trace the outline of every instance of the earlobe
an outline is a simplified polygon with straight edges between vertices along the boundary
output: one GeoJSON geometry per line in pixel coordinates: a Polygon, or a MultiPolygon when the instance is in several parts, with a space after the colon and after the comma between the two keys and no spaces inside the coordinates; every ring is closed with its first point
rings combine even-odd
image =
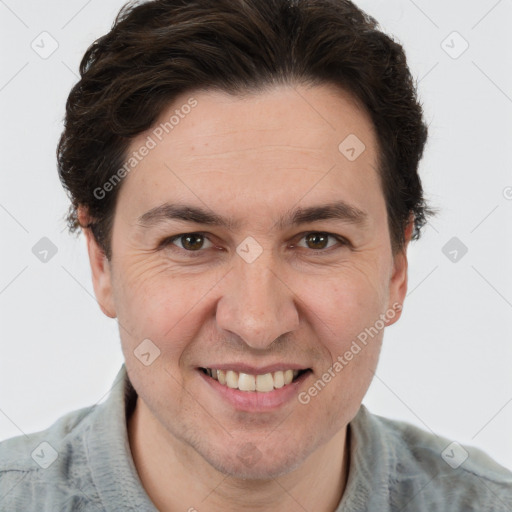
{"type": "Polygon", "coordinates": [[[82,222],[86,220],[83,211],[79,213],[79,220],[86,239],[89,258],[95,295],[100,308],[105,315],[111,318],[116,318],[116,313],[112,290],[112,283],[111,266],[103,250],[98,244],[90,228],[86,227],[89,222],[82,222]]]}

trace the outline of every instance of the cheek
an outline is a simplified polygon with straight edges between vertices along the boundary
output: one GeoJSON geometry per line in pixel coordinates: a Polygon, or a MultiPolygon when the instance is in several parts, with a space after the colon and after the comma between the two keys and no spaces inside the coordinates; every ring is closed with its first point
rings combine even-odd
{"type": "Polygon", "coordinates": [[[348,266],[330,279],[310,280],[302,291],[302,296],[308,298],[305,302],[306,312],[315,332],[316,337],[325,349],[326,355],[321,369],[303,396],[304,400],[310,400],[309,406],[324,418],[335,429],[349,422],[356,413],[372,379],[378,361],[382,340],[384,325],[380,316],[384,313],[387,303],[387,289],[382,271],[374,263],[366,265],[348,266]]]}
{"type": "Polygon", "coordinates": [[[373,263],[366,264],[348,265],[331,277],[318,279],[309,278],[303,282],[300,288],[300,295],[305,306],[305,315],[309,312],[310,321],[316,325],[320,335],[320,339],[325,341],[334,357],[345,351],[347,343],[356,338],[365,328],[369,328],[377,321],[387,305],[388,290],[384,277],[385,273],[373,263]]]}
{"type": "Polygon", "coordinates": [[[333,433],[351,421],[356,414],[373,378],[377,365],[382,344],[383,330],[379,316],[381,312],[380,301],[372,300],[372,295],[355,295],[341,292],[337,296],[337,301],[333,300],[321,311],[315,325],[316,336],[325,350],[325,356],[321,367],[302,396],[303,401],[309,401],[309,410],[312,417],[322,417],[333,433]],[[325,325],[330,319],[330,326],[325,325]]]}
{"type": "Polygon", "coordinates": [[[171,356],[169,360],[178,360],[183,350],[196,335],[201,323],[198,319],[198,315],[218,281],[222,278],[222,273],[212,272],[193,275],[182,275],[164,262],[146,256],[140,261],[133,261],[120,267],[119,279],[115,279],[115,298],[122,340],[127,349],[133,349],[144,339],[148,338],[154,342],[164,355],[171,356]]]}
{"type": "Polygon", "coordinates": [[[336,411],[346,408],[343,418],[348,421],[351,414],[355,414],[367,390],[378,362],[384,327],[381,317],[387,305],[387,289],[382,274],[374,264],[360,265],[347,267],[333,278],[309,282],[302,295],[309,298],[305,301],[306,314],[318,340],[325,352],[323,366],[317,378],[322,379],[311,392],[323,396],[317,403],[317,407],[322,407],[322,415],[339,423],[340,417],[336,411]]]}

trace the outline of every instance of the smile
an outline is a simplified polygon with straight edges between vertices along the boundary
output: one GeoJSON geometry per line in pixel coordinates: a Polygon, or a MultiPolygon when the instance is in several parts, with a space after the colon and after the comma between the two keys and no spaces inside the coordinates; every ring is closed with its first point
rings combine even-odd
{"type": "Polygon", "coordinates": [[[224,386],[229,388],[247,392],[254,391],[266,393],[282,388],[290,384],[308,370],[297,370],[287,369],[259,375],[255,375],[239,372],[232,370],[226,370],[207,368],[201,368],[201,371],[224,386]]]}

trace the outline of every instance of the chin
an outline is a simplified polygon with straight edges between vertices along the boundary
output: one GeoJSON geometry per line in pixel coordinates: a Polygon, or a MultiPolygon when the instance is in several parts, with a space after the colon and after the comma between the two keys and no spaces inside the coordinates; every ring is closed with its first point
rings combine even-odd
{"type": "Polygon", "coordinates": [[[283,476],[291,472],[300,466],[302,462],[296,460],[292,463],[279,461],[267,461],[250,466],[242,462],[231,460],[224,462],[217,460],[208,461],[216,470],[225,475],[232,478],[247,481],[266,481],[275,479],[283,476]]]}
{"type": "Polygon", "coordinates": [[[215,453],[199,453],[211,466],[221,473],[234,479],[260,481],[264,481],[274,479],[285,475],[300,467],[307,457],[306,453],[300,453],[286,446],[281,446],[284,452],[276,453],[276,450],[269,450],[264,454],[251,443],[242,443],[235,451],[231,448],[228,453],[215,450],[215,453]]]}

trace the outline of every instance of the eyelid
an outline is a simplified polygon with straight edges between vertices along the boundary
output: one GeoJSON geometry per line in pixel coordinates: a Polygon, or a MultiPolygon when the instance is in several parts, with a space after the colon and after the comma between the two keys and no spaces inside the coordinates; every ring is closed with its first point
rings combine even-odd
{"type": "MultiPolygon", "coordinates": [[[[349,245],[349,242],[341,236],[332,233],[321,231],[309,231],[300,235],[299,241],[302,241],[306,237],[311,234],[321,234],[336,240],[340,245],[349,245]]],[[[327,251],[333,247],[335,247],[335,244],[323,249],[311,249],[311,251],[321,253],[319,252],[327,251]]],[[[308,247],[300,246],[297,243],[297,246],[302,247],[308,249],[308,247]]]]}
{"type": "Polygon", "coordinates": [[[204,249],[208,249],[214,246],[213,242],[209,238],[207,233],[199,232],[187,232],[165,238],[160,245],[163,247],[170,245],[174,246],[178,249],[187,253],[201,253],[204,249]],[[200,249],[195,251],[191,251],[177,245],[173,242],[189,235],[197,235],[203,237],[204,240],[210,243],[210,246],[205,248],[203,247],[200,249]]]}

